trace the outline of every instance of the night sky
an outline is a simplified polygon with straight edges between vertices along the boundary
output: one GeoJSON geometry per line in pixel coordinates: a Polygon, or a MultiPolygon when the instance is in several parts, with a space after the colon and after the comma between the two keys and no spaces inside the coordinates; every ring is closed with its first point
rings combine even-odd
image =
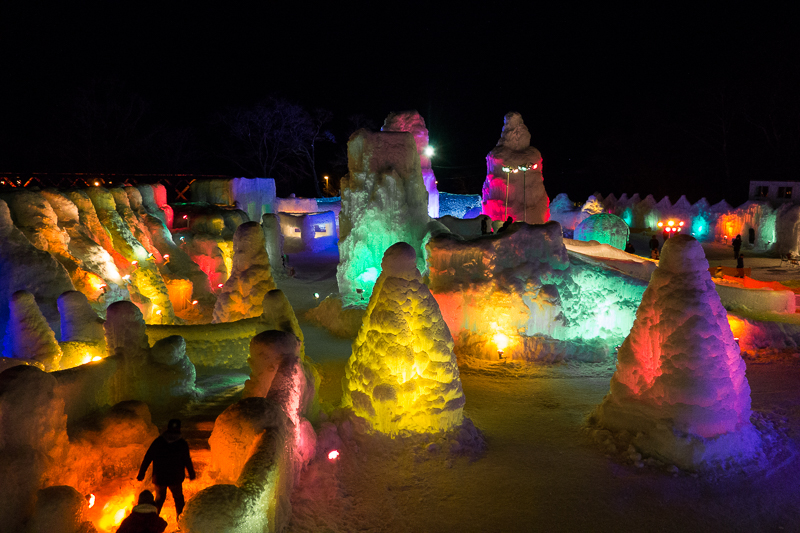
{"type": "Polygon", "coordinates": [[[484,3],[484,7],[432,8],[427,3],[390,3],[367,9],[341,3],[320,9],[308,3],[292,8],[265,1],[259,10],[202,7],[189,3],[144,7],[138,3],[96,2],[89,5],[47,8],[30,4],[0,6],[0,28],[2,32],[0,166],[2,172],[90,172],[68,159],[65,139],[74,138],[76,124],[69,119],[75,92],[97,80],[112,80],[121,91],[140,95],[149,105],[140,128],[190,128],[195,132],[196,156],[181,168],[164,169],[157,163],[119,162],[119,171],[142,172],[172,171],[235,175],[236,171],[215,154],[215,116],[231,106],[250,106],[273,94],[311,109],[328,108],[335,116],[329,126],[339,142],[321,150],[318,163],[319,174],[341,172],[332,162],[352,131],[348,117],[359,113],[379,126],[390,111],[417,109],[425,119],[437,154],[433,165],[442,191],[478,193],[485,174],[485,157],[498,140],[505,112],[520,111],[544,160],[545,185],[551,198],[561,191],[580,201],[595,191],[688,198],[693,202],[703,196],[713,203],[723,198],[735,205],[745,200],[750,179],[795,179],[800,143],[800,41],[790,3],[779,9],[756,4],[746,9],[721,5],[688,9],[666,3],[644,3],[634,9],[551,7],[535,4],[484,3]]]}

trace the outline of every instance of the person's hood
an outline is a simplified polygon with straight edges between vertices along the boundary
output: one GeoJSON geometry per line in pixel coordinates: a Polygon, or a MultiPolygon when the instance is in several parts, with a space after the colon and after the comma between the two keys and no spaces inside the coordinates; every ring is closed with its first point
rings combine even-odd
{"type": "Polygon", "coordinates": [[[158,509],[155,505],[149,504],[139,504],[133,507],[132,511],[138,513],[158,513],[158,509]]]}

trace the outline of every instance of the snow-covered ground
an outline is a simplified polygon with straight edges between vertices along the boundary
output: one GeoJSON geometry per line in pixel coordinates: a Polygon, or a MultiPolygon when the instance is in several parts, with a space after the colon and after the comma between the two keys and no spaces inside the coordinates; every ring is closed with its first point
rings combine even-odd
{"type": "MultiPolygon", "coordinates": [[[[332,411],[342,438],[339,460],[331,462],[321,454],[308,468],[293,496],[293,519],[289,529],[294,532],[409,531],[800,531],[797,496],[800,492],[800,463],[795,444],[800,437],[800,359],[796,353],[756,354],[746,362],[756,426],[767,436],[764,452],[752,465],[720,472],[695,474],[649,460],[639,468],[625,446],[617,442],[616,451],[597,443],[584,428],[586,417],[608,392],[614,363],[548,365],[485,363],[460,370],[466,402],[464,412],[484,434],[487,450],[477,458],[450,451],[453,443],[440,437],[392,439],[350,431],[340,412],[332,411]]],[[[341,381],[349,352],[348,343],[301,322],[306,336],[306,354],[319,363],[323,381],[319,395],[332,409],[341,397],[341,381]]],[[[313,292],[335,291],[332,264],[304,260],[296,278],[280,285],[300,313],[313,304],[313,292]]],[[[733,263],[731,246],[706,247],[710,260],[733,263]]],[[[752,259],[769,271],[778,259],[752,259]]],[[[784,268],[781,276],[800,278],[800,271],[784,268]]]]}

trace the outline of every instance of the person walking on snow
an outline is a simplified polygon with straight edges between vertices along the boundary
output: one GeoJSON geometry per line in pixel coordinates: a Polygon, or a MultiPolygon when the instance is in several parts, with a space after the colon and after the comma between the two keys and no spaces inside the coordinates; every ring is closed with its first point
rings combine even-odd
{"type": "Polygon", "coordinates": [[[732,242],[733,247],[734,251],[734,259],[738,259],[742,243],[741,235],[737,235],[735,239],[732,242]]]}
{"type": "Polygon", "coordinates": [[[176,509],[176,513],[179,517],[185,505],[182,486],[187,471],[190,480],[195,480],[195,474],[187,442],[181,437],[181,420],[173,419],[169,421],[167,430],[153,441],[145,455],[137,477],[138,481],[143,481],[147,470],[151,462],[153,463],[153,482],[156,488],[155,505],[159,514],[166,499],[167,489],[172,493],[176,509]]]}
{"type": "Polygon", "coordinates": [[[138,505],[134,506],[130,515],[124,519],[117,530],[117,533],[160,533],[164,532],[168,524],[166,521],[158,516],[158,509],[154,503],[154,496],[148,489],[140,493],[138,500],[138,505]]]}

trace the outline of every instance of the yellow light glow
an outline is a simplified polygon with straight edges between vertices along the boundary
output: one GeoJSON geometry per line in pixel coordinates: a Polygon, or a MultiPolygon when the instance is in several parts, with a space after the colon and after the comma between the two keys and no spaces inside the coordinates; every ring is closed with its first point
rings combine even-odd
{"type": "Polygon", "coordinates": [[[669,226],[674,226],[675,222],[673,220],[669,220],[668,223],[669,226]]]}
{"type": "Polygon", "coordinates": [[[90,494],[88,498],[88,507],[91,508],[93,507],[95,503],[95,499],[96,499],[94,494],[90,494]]]}
{"type": "Polygon", "coordinates": [[[496,333],[493,338],[493,340],[497,347],[499,351],[504,351],[507,347],[509,343],[509,340],[508,336],[502,333],[496,333]]]}
{"type": "Polygon", "coordinates": [[[94,362],[99,361],[103,358],[99,356],[94,356],[91,358],[91,362],[94,362]]]}
{"type": "Polygon", "coordinates": [[[663,227],[663,222],[658,222],[658,227],[663,227]]]}

